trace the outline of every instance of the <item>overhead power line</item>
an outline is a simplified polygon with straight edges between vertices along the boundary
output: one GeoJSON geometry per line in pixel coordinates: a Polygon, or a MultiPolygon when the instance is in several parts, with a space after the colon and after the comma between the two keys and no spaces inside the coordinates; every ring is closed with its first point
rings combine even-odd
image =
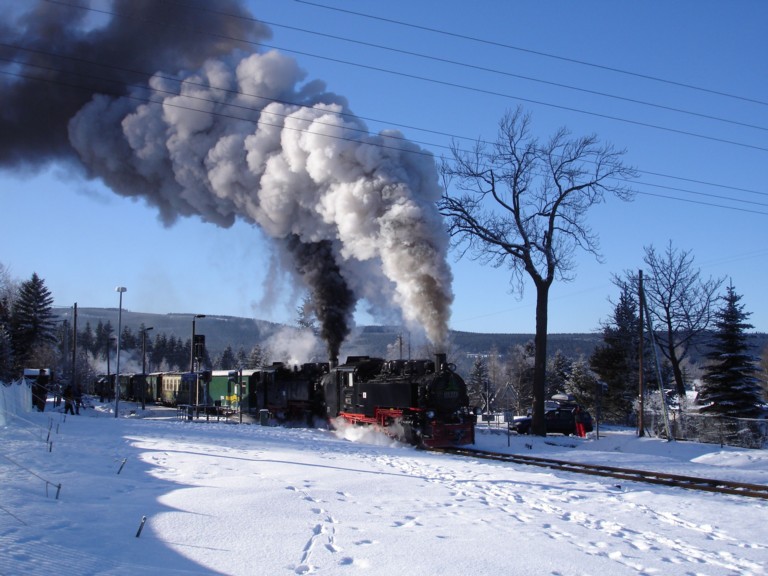
{"type": "Polygon", "coordinates": [[[295,2],[319,8],[398,25],[424,31],[507,49],[531,54],[539,56],[635,77],[725,97],[767,106],[768,102],[752,98],[675,81],[600,64],[512,45],[500,42],[476,37],[393,19],[326,5],[306,0],[294,0],[295,2]]]}
{"type": "MultiPolygon", "coordinates": [[[[149,104],[155,104],[225,118],[284,129],[297,132],[321,135],[333,139],[354,142],[360,142],[357,138],[326,134],[310,130],[287,126],[281,123],[272,123],[262,118],[261,113],[286,118],[288,114],[258,110],[239,104],[221,102],[200,96],[187,94],[183,97],[189,101],[198,101],[202,103],[212,103],[247,112],[259,112],[259,118],[255,119],[217,111],[203,110],[190,106],[186,106],[176,102],[170,103],[165,100],[155,100],[148,96],[142,97],[135,94],[121,94],[117,96],[149,104]]],[[[737,202],[768,207],[768,204],[738,199],[726,196],[705,193],[644,182],[632,181],[635,186],[648,186],[718,199],[731,202],[737,202]]],[[[768,215],[768,212],[700,201],[635,190],[638,194],[739,211],[763,215],[768,215]]],[[[91,89],[84,85],[26,75],[20,73],[0,70],[1,74],[87,90],[91,89]]],[[[434,157],[433,153],[427,150],[405,149],[399,146],[368,142],[373,146],[407,153],[434,157]]],[[[423,143],[395,136],[385,136],[385,141],[420,144],[448,148],[434,143],[423,143]]],[[[369,134],[366,130],[345,126],[346,131],[365,135],[369,134]]],[[[154,88],[152,92],[179,97],[179,93],[154,88]]],[[[69,72],[71,75],[100,80],[115,81],[102,77],[91,76],[69,72]]],[[[57,69],[38,65],[32,66],[47,71],[62,71],[57,69]]],[[[229,89],[213,88],[218,91],[247,95],[229,89]]],[[[318,125],[337,128],[337,125],[314,121],[318,125]]],[[[183,84],[187,82],[182,80],[166,78],[183,84]]],[[[768,195],[768,193],[749,191],[757,194],[768,195]]],[[[202,84],[192,83],[199,86],[211,88],[202,84]]],[[[145,85],[139,88],[146,89],[145,85]]],[[[705,182],[700,183],[710,185],[705,182]]]]}
{"type": "MultiPolygon", "coordinates": [[[[395,123],[379,119],[354,115],[350,113],[341,112],[340,115],[345,115],[363,120],[381,123],[458,139],[478,142],[478,139],[455,135],[441,131],[395,123]]],[[[763,195],[768,195],[768,193],[698,180],[654,172],[638,170],[639,173],[690,182],[697,184],[735,190],[752,194],[763,195]]],[[[744,200],[736,199],[729,197],[702,193],[642,182],[636,182],[640,185],[648,185],[691,194],[699,194],[732,202],[745,202],[760,205],[760,203],[754,203],[744,200]]],[[[127,70],[95,62],[82,61],[87,63],[97,65],[109,69],[126,71],[140,75],[146,79],[154,75],[143,71],[127,70]]],[[[232,90],[216,88],[216,90],[224,90],[236,94],[278,102],[288,105],[303,106],[294,102],[281,101],[252,94],[247,94],[232,90]]],[[[241,120],[251,120],[233,115],[199,110],[192,108],[175,105],[174,106],[183,108],[201,113],[206,113],[241,120]]],[[[448,149],[448,146],[429,142],[425,142],[407,139],[408,142],[425,146],[448,149]]],[[[390,148],[411,153],[420,153],[432,157],[433,153],[426,151],[404,150],[400,147],[380,145],[384,148],[390,148]]],[[[201,83],[197,83],[187,80],[181,81],[176,78],[163,76],[164,79],[211,88],[201,83]]],[[[54,0],[46,0],[50,2],[76,8],[92,10],[88,7],[78,6],[54,0]]],[[[697,203],[698,202],[657,194],[649,194],[648,195],[697,203]]],[[[6,74],[21,76],[43,81],[50,81],[50,80],[26,76],[6,71],[0,71],[6,74]]],[[[234,108],[240,108],[252,112],[255,110],[246,106],[239,106],[235,104],[225,104],[234,108]]],[[[387,137],[388,141],[396,142],[399,138],[405,142],[406,138],[387,137]]],[[[130,98],[148,103],[157,102],[150,99],[130,98]]],[[[0,45],[10,46],[17,49],[27,49],[22,47],[0,43],[0,45]]],[[[345,140],[356,140],[353,138],[347,138],[335,136],[330,137],[345,140]]],[[[217,101],[198,98],[202,101],[221,103],[217,101]]],[[[352,128],[348,130],[367,133],[366,131],[352,128]]],[[[114,13],[97,10],[97,12],[115,15],[114,13]]],[[[27,65],[13,60],[5,60],[18,64],[27,65]]],[[[706,204],[726,208],[732,208],[727,206],[706,204]]],[[[166,92],[167,94],[178,95],[178,93],[166,92]]],[[[261,122],[266,125],[274,125],[267,122],[261,122]]],[[[258,43],[239,40],[257,45],[258,43]]],[[[277,50],[291,51],[276,47],[277,50]]],[[[189,95],[184,96],[188,98],[197,98],[189,95]]],[[[275,112],[274,116],[284,116],[275,112]]],[[[488,144],[493,144],[486,141],[479,141],[488,144]]],[[[309,56],[320,57],[309,53],[309,56]]],[[[140,87],[146,89],[146,85],[140,87]]],[[[52,56],[55,54],[46,53],[52,56]]],[[[65,57],[54,55],[61,58],[65,57]]],[[[83,86],[71,85],[77,87],[83,86]]],[[[763,212],[754,212],[759,214],[763,212]]],[[[755,211],[745,210],[751,212],[755,211]]]]}
{"type": "Polygon", "coordinates": [[[528,81],[626,102],[696,117],[764,131],[768,131],[768,127],[761,126],[683,109],[627,97],[620,96],[600,91],[565,84],[478,65],[396,48],[326,33],[268,21],[261,21],[268,25],[341,41],[420,58],[432,61],[528,81]]]}
{"type": "MultiPolygon", "coordinates": [[[[768,132],[768,127],[738,121],[675,107],[607,93],[602,91],[589,89],[488,67],[421,53],[413,51],[337,35],[286,24],[230,13],[204,6],[191,6],[187,4],[166,0],[172,3],[221,16],[252,22],[258,22],[272,27],[285,29],[316,36],[354,44],[456,66],[537,83],[631,103],[734,125],[768,132]]],[[[314,6],[322,5],[305,2],[314,6]]],[[[53,2],[58,0],[47,0],[53,2]]]]}
{"type": "MultiPolygon", "coordinates": [[[[335,63],[426,82],[434,84],[488,95],[563,110],[652,129],[756,150],[768,153],[768,147],[760,146],[674,128],[577,108],[524,97],[462,84],[399,71],[327,56],[323,56],[309,52],[220,34],[215,34],[216,37],[259,47],[268,48],[280,51],[323,60],[335,63]]],[[[91,7],[72,4],[58,0],[45,0],[48,2],[56,4],[112,16],[119,15],[130,18],[134,16],[106,10],[96,9],[91,7]]],[[[205,33],[204,30],[195,30],[194,33],[205,33]]],[[[241,16],[229,15],[233,17],[242,18],[241,16]]]]}
{"type": "MultiPolygon", "coordinates": [[[[58,55],[53,53],[0,42],[2,46],[88,65],[138,76],[145,82],[154,76],[182,85],[188,85],[208,89],[215,89],[200,81],[178,78],[150,72],[107,65],[90,60],[58,55]]],[[[469,141],[491,146],[493,142],[411,126],[402,125],[375,118],[357,116],[349,112],[340,111],[334,114],[353,120],[363,120],[427,132],[461,141],[469,141]]],[[[764,196],[768,196],[768,193],[654,172],[638,170],[638,173],[666,178],[764,196]]],[[[216,92],[256,99],[298,108],[311,108],[310,106],[284,99],[278,99],[232,89],[217,87],[216,92]]],[[[218,104],[248,112],[255,112],[258,110],[242,104],[225,103],[198,95],[184,94],[185,98],[211,104],[218,104]]],[[[450,150],[452,146],[391,135],[387,137],[393,141],[402,141],[439,149],[450,150]]],[[[67,69],[67,74],[89,79],[110,82],[122,82],[108,77],[72,72],[67,69]]],[[[63,69],[34,64],[28,64],[1,58],[0,60],[52,72],[63,72],[63,69]]],[[[242,117],[192,108],[188,110],[241,120],[251,120],[242,117]]],[[[0,71],[8,75],[49,82],[58,82],[47,78],[40,78],[15,72],[0,71]]],[[[646,185],[694,194],[700,194],[693,191],[650,183],[641,183],[646,185]]],[[[179,96],[180,92],[165,90],[155,87],[152,92],[172,96],[179,96]]],[[[365,135],[370,134],[366,129],[347,126],[348,131],[365,135]]],[[[148,91],[146,84],[127,84],[126,86],[148,91]]],[[[749,201],[716,195],[710,195],[717,198],[740,202],[749,201]]],[[[86,86],[58,81],[62,85],[86,89],[86,86]]],[[[272,116],[285,118],[290,114],[282,114],[278,112],[268,112],[272,116]]],[[[131,97],[147,103],[157,102],[149,98],[143,99],[134,96],[131,97]]],[[[332,127],[337,126],[317,120],[316,124],[332,127]]],[[[432,156],[431,152],[425,151],[421,154],[432,156]]],[[[259,120],[266,125],[272,125],[265,121],[259,120]]],[[[418,153],[412,150],[407,152],[418,153]]]]}

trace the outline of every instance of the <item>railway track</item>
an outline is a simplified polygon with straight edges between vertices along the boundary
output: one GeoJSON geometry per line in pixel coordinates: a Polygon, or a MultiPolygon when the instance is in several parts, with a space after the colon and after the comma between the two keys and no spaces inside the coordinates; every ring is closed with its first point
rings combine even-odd
{"type": "Polygon", "coordinates": [[[465,448],[441,448],[433,451],[470,457],[505,462],[535,466],[576,473],[615,478],[630,481],[677,487],[694,490],[743,496],[768,500],[768,485],[745,483],[722,480],[623,468],[611,466],[577,463],[554,459],[527,455],[498,453],[465,448]]]}

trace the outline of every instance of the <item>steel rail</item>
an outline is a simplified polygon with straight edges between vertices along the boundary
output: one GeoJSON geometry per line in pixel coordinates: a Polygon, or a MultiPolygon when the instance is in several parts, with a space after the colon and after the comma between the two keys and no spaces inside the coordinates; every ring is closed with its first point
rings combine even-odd
{"type": "Polygon", "coordinates": [[[735,495],[768,500],[768,485],[739,482],[682,475],[593,464],[579,463],[527,455],[498,453],[467,448],[437,448],[430,451],[511,463],[536,466],[569,472],[615,478],[630,481],[662,485],[709,492],[735,495]]]}

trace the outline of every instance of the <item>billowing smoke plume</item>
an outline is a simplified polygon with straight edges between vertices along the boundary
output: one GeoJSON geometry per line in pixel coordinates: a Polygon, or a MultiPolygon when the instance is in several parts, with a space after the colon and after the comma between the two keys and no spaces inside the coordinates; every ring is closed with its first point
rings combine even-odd
{"type": "Polygon", "coordinates": [[[332,359],[338,359],[338,354],[344,339],[349,333],[349,313],[355,303],[355,296],[341,275],[330,241],[325,240],[311,243],[302,242],[298,236],[294,234],[288,238],[288,249],[294,255],[297,271],[312,290],[312,302],[315,314],[321,324],[320,335],[327,344],[332,359]]]}
{"type": "Polygon", "coordinates": [[[230,226],[238,217],[257,224],[293,259],[295,270],[308,286],[330,353],[335,354],[347,334],[357,299],[364,298],[374,306],[396,305],[409,325],[422,327],[433,344],[444,345],[452,295],[450,270],[446,262],[447,238],[435,206],[440,194],[433,157],[394,131],[373,135],[350,111],[345,99],[326,91],[323,82],[308,81],[294,60],[276,51],[258,51],[254,43],[268,35],[268,29],[250,18],[236,2],[217,1],[215,14],[208,11],[206,1],[114,0],[108,14],[44,2],[24,4],[24,14],[12,14],[0,45],[0,167],[18,168],[50,161],[73,160],[83,165],[89,176],[101,179],[118,194],[142,198],[158,208],[162,220],[169,225],[180,216],[198,216],[217,225],[230,226]]]}

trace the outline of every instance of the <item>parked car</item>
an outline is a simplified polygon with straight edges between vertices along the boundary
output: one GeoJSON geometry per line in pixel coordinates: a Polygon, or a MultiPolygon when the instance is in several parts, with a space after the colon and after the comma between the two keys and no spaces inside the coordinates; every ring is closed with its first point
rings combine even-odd
{"type": "MultiPolygon", "coordinates": [[[[580,413],[585,432],[591,432],[593,428],[592,418],[588,411],[575,404],[565,404],[546,408],[545,413],[546,433],[558,433],[566,435],[573,435],[577,433],[576,428],[576,410],[580,408],[580,413]]],[[[510,429],[520,434],[529,434],[533,417],[529,414],[525,416],[518,416],[514,417],[513,422],[509,424],[510,429]]]]}

